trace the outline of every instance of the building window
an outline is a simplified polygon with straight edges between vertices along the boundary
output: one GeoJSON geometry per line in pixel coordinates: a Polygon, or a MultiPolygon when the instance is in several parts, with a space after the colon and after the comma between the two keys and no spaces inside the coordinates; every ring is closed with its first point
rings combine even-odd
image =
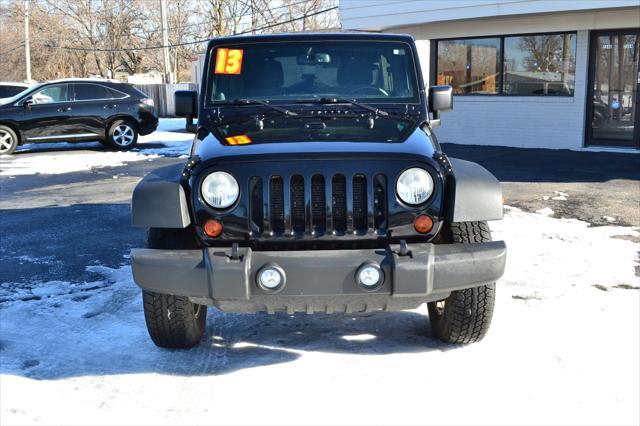
{"type": "Polygon", "coordinates": [[[495,94],[500,92],[500,80],[499,75],[500,71],[501,51],[499,38],[479,38],[475,39],[446,40],[439,41],[437,47],[438,54],[437,75],[437,85],[452,85],[455,94],[495,94]]]}
{"type": "Polygon", "coordinates": [[[548,34],[442,40],[436,41],[436,84],[440,85],[447,84],[452,86],[456,95],[476,94],[503,95],[556,95],[573,96],[575,75],[576,33],[548,34]]]}
{"type": "Polygon", "coordinates": [[[576,35],[571,33],[563,34],[515,36],[504,38],[504,93],[511,95],[574,95],[576,35]]]}

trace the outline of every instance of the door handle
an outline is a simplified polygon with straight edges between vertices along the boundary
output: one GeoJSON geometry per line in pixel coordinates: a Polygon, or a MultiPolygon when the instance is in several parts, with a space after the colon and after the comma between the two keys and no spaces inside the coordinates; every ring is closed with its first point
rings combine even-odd
{"type": "Polygon", "coordinates": [[[57,109],[58,112],[65,112],[70,111],[73,109],[70,107],[62,107],[57,109]]]}

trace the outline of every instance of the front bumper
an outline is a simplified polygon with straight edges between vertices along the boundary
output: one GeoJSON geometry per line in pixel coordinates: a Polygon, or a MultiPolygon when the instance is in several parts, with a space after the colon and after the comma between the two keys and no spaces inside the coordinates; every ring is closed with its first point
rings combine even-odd
{"type": "Polygon", "coordinates": [[[394,310],[416,308],[420,303],[444,299],[451,291],[478,286],[494,282],[502,276],[505,268],[506,246],[503,241],[481,243],[436,245],[429,243],[409,245],[406,255],[400,255],[400,246],[393,245],[383,249],[361,250],[291,251],[254,251],[249,248],[239,248],[237,258],[232,258],[232,249],[208,248],[197,250],[132,249],[131,258],[134,281],[143,289],[160,293],[187,296],[196,303],[214,305],[224,311],[234,312],[283,311],[290,312],[362,312],[378,310],[394,310]],[[265,264],[276,264],[286,272],[286,284],[276,293],[271,293],[256,285],[256,274],[265,264]],[[363,263],[377,263],[384,272],[384,282],[375,290],[365,290],[355,282],[356,272],[363,263]]]}

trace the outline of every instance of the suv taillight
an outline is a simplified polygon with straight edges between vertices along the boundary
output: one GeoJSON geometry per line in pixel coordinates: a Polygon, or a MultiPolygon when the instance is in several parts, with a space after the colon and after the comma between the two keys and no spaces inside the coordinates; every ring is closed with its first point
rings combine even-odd
{"type": "Polygon", "coordinates": [[[152,107],[154,106],[154,100],[150,98],[143,98],[141,101],[142,103],[152,107]]]}

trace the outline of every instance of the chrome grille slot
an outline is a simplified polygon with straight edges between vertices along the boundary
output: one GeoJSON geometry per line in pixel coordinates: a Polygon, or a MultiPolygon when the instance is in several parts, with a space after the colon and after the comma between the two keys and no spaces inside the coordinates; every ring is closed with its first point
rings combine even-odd
{"type": "Polygon", "coordinates": [[[324,233],[326,229],[326,199],[325,178],[321,175],[313,175],[311,183],[311,216],[312,230],[316,233],[324,233]]]}
{"type": "Polygon", "coordinates": [[[284,215],[285,211],[284,204],[283,180],[281,176],[274,176],[270,178],[269,203],[269,207],[270,213],[269,217],[272,231],[276,233],[281,233],[285,231],[284,215]]]}
{"type": "Polygon", "coordinates": [[[305,233],[305,201],[304,178],[299,175],[294,175],[291,179],[290,191],[291,195],[291,218],[292,228],[294,232],[301,233],[305,233]]]}
{"type": "Polygon", "coordinates": [[[367,228],[367,182],[366,177],[362,174],[358,174],[353,177],[353,227],[355,231],[362,232],[366,232],[367,228]]]}
{"type": "Polygon", "coordinates": [[[332,182],[332,215],[334,232],[342,234],[346,232],[347,224],[347,218],[346,181],[345,176],[341,174],[333,175],[332,182]]]}

